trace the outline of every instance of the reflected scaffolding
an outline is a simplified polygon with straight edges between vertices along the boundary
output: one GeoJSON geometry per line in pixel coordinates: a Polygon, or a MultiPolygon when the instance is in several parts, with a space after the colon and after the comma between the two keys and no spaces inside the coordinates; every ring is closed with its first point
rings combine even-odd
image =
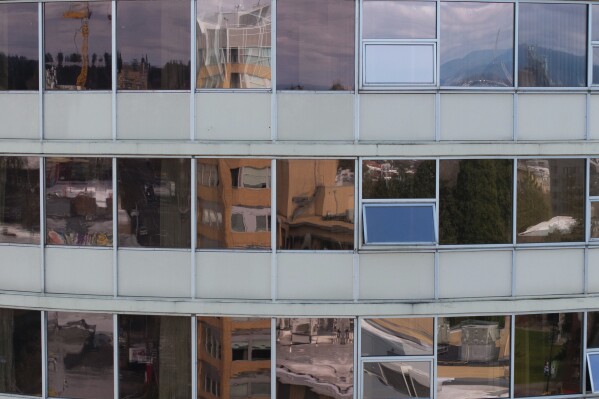
{"type": "Polygon", "coordinates": [[[365,160],[362,164],[362,198],[367,199],[385,199],[389,198],[400,199],[424,199],[428,198],[433,199],[436,197],[436,162],[433,160],[365,160]]]}
{"type": "Polygon", "coordinates": [[[362,399],[423,398],[431,398],[431,361],[393,361],[391,362],[363,362],[363,394],[362,399]]]}
{"type": "Polygon", "coordinates": [[[38,90],[38,62],[39,58],[38,49],[38,2],[16,3],[0,4],[0,90],[38,90]]]}
{"type": "Polygon", "coordinates": [[[381,318],[379,319],[363,319],[361,322],[361,353],[362,357],[369,356],[433,356],[433,348],[434,322],[433,318],[381,318]]]}

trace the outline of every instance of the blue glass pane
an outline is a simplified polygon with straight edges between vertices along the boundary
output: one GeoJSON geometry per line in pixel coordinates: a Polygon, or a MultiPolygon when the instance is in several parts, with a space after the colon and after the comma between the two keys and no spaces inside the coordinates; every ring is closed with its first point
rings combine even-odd
{"type": "Polygon", "coordinates": [[[593,391],[594,393],[599,392],[599,354],[591,354],[588,356],[590,373],[589,374],[592,381],[593,391]]]}
{"type": "Polygon", "coordinates": [[[367,244],[380,243],[410,243],[435,242],[434,227],[433,206],[407,206],[365,206],[365,213],[366,227],[367,231],[365,235],[367,244]]]}

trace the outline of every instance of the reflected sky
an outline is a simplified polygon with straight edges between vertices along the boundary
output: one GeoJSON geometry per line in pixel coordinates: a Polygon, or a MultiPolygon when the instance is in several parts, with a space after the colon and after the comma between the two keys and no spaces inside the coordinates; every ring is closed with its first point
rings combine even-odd
{"type": "Polygon", "coordinates": [[[14,4],[0,4],[0,53],[4,53],[10,55],[17,55],[36,60],[38,57],[38,28],[37,3],[18,3],[14,4]]]}
{"type": "Polygon", "coordinates": [[[400,1],[369,0],[363,2],[363,29],[362,34],[364,39],[423,39],[436,37],[436,4],[432,2],[400,1]]]}
{"type": "Polygon", "coordinates": [[[599,5],[592,5],[592,32],[591,36],[593,41],[598,41],[599,39],[599,5]]]}

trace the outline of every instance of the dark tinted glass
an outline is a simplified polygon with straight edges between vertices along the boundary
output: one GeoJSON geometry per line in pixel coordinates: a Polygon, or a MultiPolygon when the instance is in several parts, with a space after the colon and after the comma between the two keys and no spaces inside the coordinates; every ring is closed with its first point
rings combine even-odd
{"type": "Polygon", "coordinates": [[[587,342],[586,344],[587,348],[599,348],[599,312],[588,312],[587,317],[587,342]]]}
{"type": "Polygon", "coordinates": [[[39,205],[40,201],[39,194],[39,157],[0,157],[0,242],[28,244],[39,244],[40,214],[39,205]]]}
{"type": "Polygon", "coordinates": [[[12,4],[0,4],[0,90],[37,90],[39,85],[38,78],[38,3],[14,3],[12,4]]]}
{"type": "Polygon", "coordinates": [[[276,398],[281,399],[310,398],[329,399],[347,399],[353,397],[354,320],[346,318],[298,318],[294,319],[277,319],[277,344],[276,365],[277,387],[276,398]]]}
{"type": "Polygon", "coordinates": [[[365,319],[361,321],[361,352],[362,356],[418,356],[433,355],[433,337],[434,335],[433,318],[383,318],[379,319],[365,319]]]}
{"type": "Polygon", "coordinates": [[[592,47],[592,60],[593,64],[592,68],[592,84],[595,85],[599,84],[599,47],[592,47]]]}
{"type": "Polygon", "coordinates": [[[113,194],[112,183],[112,160],[108,158],[46,158],[46,235],[47,245],[111,246],[113,238],[112,211],[113,194]]]}
{"type": "Polygon", "coordinates": [[[470,160],[441,160],[440,165],[440,192],[439,239],[442,244],[495,244],[512,242],[513,164],[511,160],[494,159],[472,159],[470,160]]]}
{"type": "Polygon", "coordinates": [[[364,240],[366,244],[422,243],[431,243],[435,242],[434,208],[433,204],[427,205],[398,205],[384,204],[379,205],[369,204],[364,206],[364,240]]]}
{"type": "Polygon", "coordinates": [[[362,6],[363,14],[362,39],[432,39],[436,38],[436,2],[410,1],[381,0],[364,0],[362,6]]]}
{"type": "Polygon", "coordinates": [[[520,397],[568,394],[577,394],[581,392],[582,320],[582,313],[558,313],[553,314],[527,315],[516,316],[515,323],[514,382],[514,397],[520,397]]]}
{"type": "Polygon", "coordinates": [[[41,396],[42,387],[41,368],[42,363],[41,344],[41,316],[39,311],[4,309],[0,308],[0,393],[41,396]]]}
{"type": "Polygon", "coordinates": [[[426,198],[435,198],[436,176],[436,168],[434,160],[369,160],[363,161],[362,168],[363,177],[362,190],[362,197],[366,199],[374,199],[395,198],[399,199],[426,198]]]}
{"type": "Polygon", "coordinates": [[[514,9],[514,3],[441,2],[441,37],[440,58],[441,62],[440,77],[440,84],[446,86],[465,86],[500,87],[513,86],[514,9]]]}
{"type": "Polygon", "coordinates": [[[590,221],[591,238],[594,239],[598,239],[599,237],[599,201],[594,201],[590,203],[591,218],[590,221]]]}
{"type": "Polygon", "coordinates": [[[438,388],[437,395],[438,399],[469,398],[498,398],[509,397],[510,375],[510,341],[511,329],[509,316],[479,316],[475,317],[438,318],[438,337],[437,384],[438,388]]]}
{"type": "Polygon", "coordinates": [[[354,160],[334,160],[277,160],[277,222],[279,234],[278,249],[307,249],[352,250],[354,246],[354,160]]]}
{"type": "Polygon", "coordinates": [[[354,90],[354,50],[355,2],[351,0],[278,0],[277,5],[277,86],[278,90],[354,90]]]}
{"type": "Polygon", "coordinates": [[[118,90],[181,90],[190,88],[190,6],[188,1],[180,0],[117,1],[117,52],[118,90]]]}
{"type": "Polygon", "coordinates": [[[123,399],[136,398],[161,399],[165,398],[174,399],[189,399],[191,395],[191,326],[189,317],[150,316],[136,315],[119,315],[118,319],[119,333],[119,352],[121,356],[119,363],[119,398],[123,399]]]}
{"type": "Polygon", "coordinates": [[[592,41],[599,41],[599,5],[596,4],[591,6],[592,8],[592,25],[591,29],[592,29],[591,35],[592,41]]]}
{"type": "Polygon", "coordinates": [[[270,187],[271,171],[271,161],[259,159],[197,159],[198,226],[198,248],[247,248],[270,249],[271,243],[270,223],[271,215],[271,191],[270,187]]]}
{"type": "Polygon", "coordinates": [[[134,159],[119,159],[117,168],[119,205],[118,220],[119,247],[147,247],[190,248],[191,244],[190,220],[191,200],[190,159],[163,159],[138,158],[134,159]]]}
{"type": "Polygon", "coordinates": [[[92,399],[112,397],[114,390],[113,385],[114,379],[113,362],[113,316],[109,314],[53,312],[49,312],[47,329],[48,337],[48,392],[50,397],[92,399]]]}
{"type": "Polygon", "coordinates": [[[402,398],[402,399],[413,398],[431,398],[431,361],[396,361],[394,362],[367,362],[363,363],[363,399],[402,398]]]}
{"type": "Polygon", "coordinates": [[[518,161],[517,226],[518,236],[517,243],[584,241],[585,189],[585,159],[530,159],[518,161]]]}
{"type": "Polygon", "coordinates": [[[592,196],[599,196],[599,158],[590,158],[589,162],[590,164],[590,173],[589,180],[590,178],[589,195],[592,196]]]}
{"type": "Polygon", "coordinates": [[[197,9],[198,57],[197,88],[271,88],[271,2],[246,4],[237,0],[199,0],[197,9]]]}
{"type": "Polygon", "coordinates": [[[558,4],[520,3],[519,8],[519,25],[518,48],[519,66],[518,77],[520,86],[533,87],[577,87],[586,85],[587,10],[587,5],[581,4],[558,4]]]}

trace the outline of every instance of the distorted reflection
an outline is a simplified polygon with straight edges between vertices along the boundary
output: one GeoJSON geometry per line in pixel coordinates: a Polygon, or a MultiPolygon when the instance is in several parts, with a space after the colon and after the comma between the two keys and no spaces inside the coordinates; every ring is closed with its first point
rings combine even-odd
{"type": "Polygon", "coordinates": [[[366,199],[384,199],[388,198],[405,199],[416,199],[435,198],[436,176],[436,162],[433,160],[365,160],[362,165],[363,180],[362,187],[362,197],[366,199]]]}
{"type": "Polygon", "coordinates": [[[517,226],[518,235],[517,243],[584,241],[585,187],[585,159],[526,159],[518,161],[517,226]]]}
{"type": "Polygon", "coordinates": [[[0,90],[38,90],[38,62],[39,58],[38,47],[38,3],[9,3],[0,4],[0,51],[0,90]]]}
{"type": "Polygon", "coordinates": [[[322,399],[348,399],[353,398],[354,319],[344,318],[299,318],[291,319],[285,318],[277,320],[277,346],[276,361],[277,389],[276,396],[280,399],[289,399],[315,397],[322,399]]]}
{"type": "MultiPolygon", "coordinates": [[[[592,84],[594,85],[598,85],[599,83],[599,47],[593,46],[592,49],[592,77],[593,75],[592,84]]],[[[599,10],[597,10],[597,13],[599,13],[599,10]]]]}
{"type": "Polygon", "coordinates": [[[118,328],[119,334],[118,341],[120,357],[119,364],[119,399],[126,399],[135,398],[142,399],[188,399],[191,395],[191,360],[189,355],[191,350],[191,336],[190,319],[185,317],[128,315],[118,315],[118,328]]]}
{"type": "Polygon", "coordinates": [[[365,319],[361,321],[361,352],[362,356],[402,356],[433,355],[433,318],[383,318],[379,319],[365,319]]]}
{"type": "Polygon", "coordinates": [[[237,398],[242,399],[270,397],[271,347],[271,320],[266,318],[244,318],[198,317],[198,399],[220,399],[237,398]]]}
{"type": "Polygon", "coordinates": [[[239,159],[222,158],[218,159],[197,159],[198,230],[198,248],[214,249],[221,248],[248,248],[269,249],[271,245],[270,223],[271,215],[271,161],[263,159],[239,159]]]}
{"type": "Polygon", "coordinates": [[[8,309],[0,308],[0,377],[0,393],[17,394],[22,395],[41,396],[42,389],[41,366],[42,362],[41,343],[41,316],[39,311],[8,309]]]}
{"type": "Polygon", "coordinates": [[[48,337],[48,393],[50,397],[91,399],[112,397],[114,377],[113,366],[113,316],[108,314],[73,313],[60,312],[49,312],[47,329],[48,337]]]}
{"type": "Polygon", "coordinates": [[[190,10],[188,1],[180,0],[133,0],[117,2],[117,52],[118,90],[190,90],[190,10]]]}
{"type": "Polygon", "coordinates": [[[141,247],[189,248],[191,244],[190,224],[191,220],[191,194],[190,159],[171,159],[130,158],[126,159],[118,159],[118,219],[119,247],[141,247]]]}
{"type": "Polygon", "coordinates": [[[431,361],[394,361],[392,362],[364,362],[363,371],[363,399],[420,398],[431,398],[431,361]]]}
{"type": "Polygon", "coordinates": [[[46,240],[49,245],[108,246],[112,246],[113,238],[112,207],[113,199],[112,176],[112,160],[108,158],[46,158],[46,240]]]}
{"type": "Polygon", "coordinates": [[[363,15],[362,39],[436,39],[436,3],[429,1],[403,1],[375,0],[364,0],[362,5],[363,15]]]}
{"type": "Polygon", "coordinates": [[[599,201],[594,201],[590,203],[590,208],[591,216],[590,223],[591,239],[595,239],[599,238],[599,201]]]}
{"type": "Polygon", "coordinates": [[[589,171],[590,169],[589,178],[589,196],[599,196],[599,158],[589,158],[589,171]]]}
{"type": "Polygon", "coordinates": [[[441,399],[482,398],[496,398],[509,397],[510,375],[510,350],[511,332],[509,316],[469,317],[439,318],[438,322],[437,397],[441,399]]]}
{"type": "Polygon", "coordinates": [[[578,394],[581,390],[582,322],[583,313],[556,313],[553,314],[517,315],[515,319],[514,382],[514,397],[578,394]]]}
{"type": "Polygon", "coordinates": [[[350,250],[354,248],[354,160],[334,160],[277,160],[277,219],[278,239],[277,248],[282,249],[313,249],[350,250]]]}
{"type": "Polygon", "coordinates": [[[0,242],[5,243],[38,244],[40,231],[39,166],[39,157],[0,157],[0,242]]]}
{"type": "Polygon", "coordinates": [[[513,161],[508,159],[470,159],[466,160],[441,160],[439,182],[440,187],[439,198],[439,239],[442,244],[496,244],[512,242],[513,176],[513,161]]]}
{"type": "Polygon", "coordinates": [[[233,0],[202,0],[198,2],[197,13],[197,58],[198,62],[197,79],[197,88],[271,88],[271,6],[269,2],[263,4],[259,2],[250,4],[233,0]]]}

